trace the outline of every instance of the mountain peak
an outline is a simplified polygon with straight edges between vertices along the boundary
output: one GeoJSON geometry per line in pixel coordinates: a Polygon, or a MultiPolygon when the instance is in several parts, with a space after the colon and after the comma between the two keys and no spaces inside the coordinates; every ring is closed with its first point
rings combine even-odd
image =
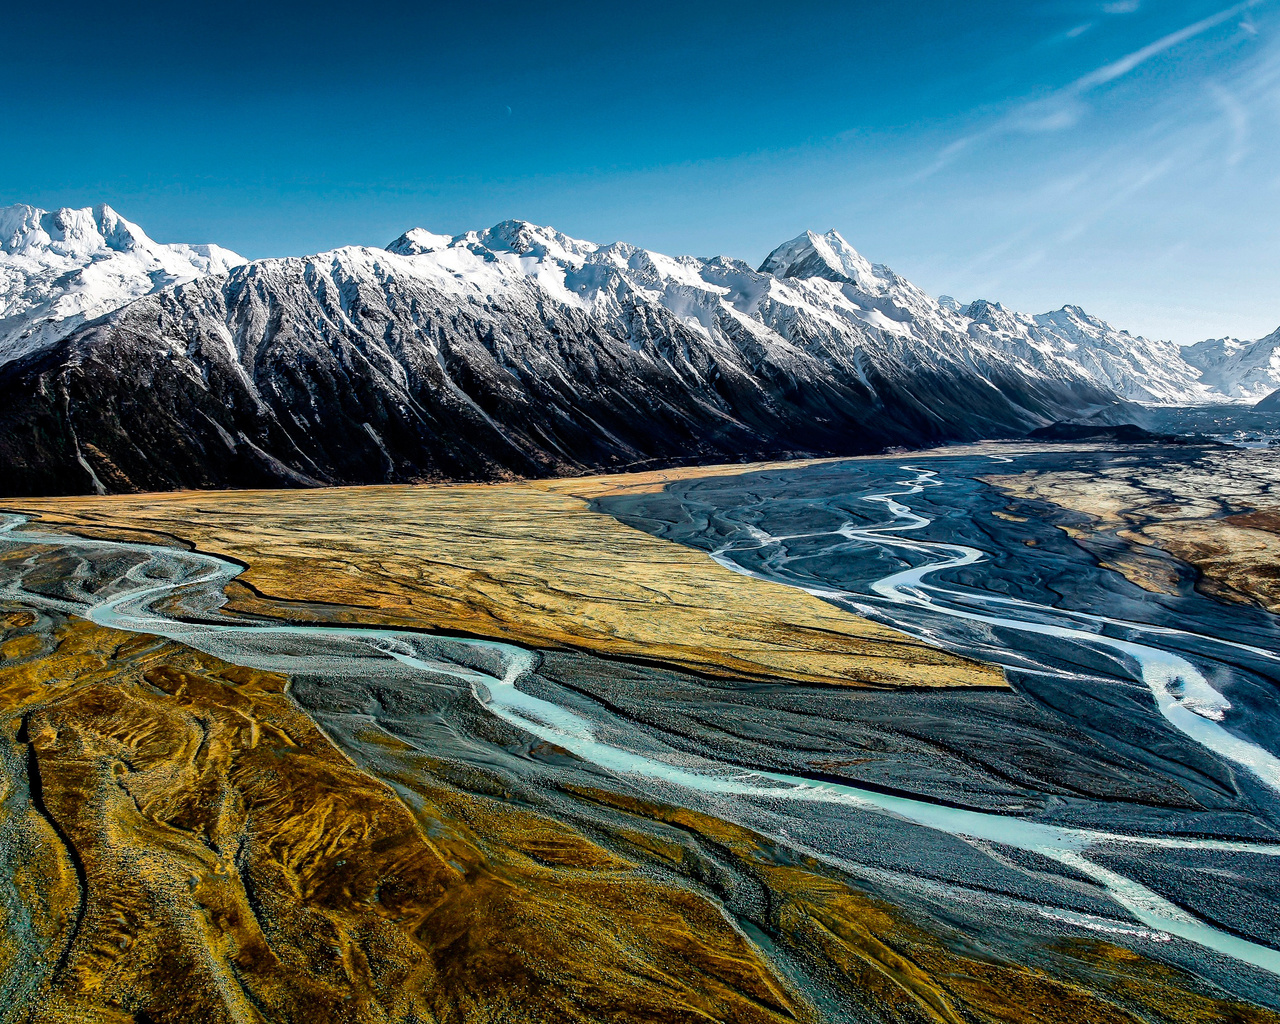
{"type": "Polygon", "coordinates": [[[1089,313],[1080,306],[1073,304],[1066,304],[1058,310],[1038,315],[1033,318],[1041,325],[1054,324],[1063,329],[1068,330],[1083,328],[1095,331],[1110,332],[1128,335],[1128,331],[1118,331],[1105,321],[1089,313]]]}
{"type": "Polygon", "coordinates": [[[107,249],[119,252],[125,252],[154,244],[140,227],[126,220],[107,204],[77,209],[62,208],[50,212],[23,203],[0,209],[0,250],[8,254],[48,251],[69,255],[82,255],[107,249]]]}
{"type": "Polygon", "coordinates": [[[210,274],[224,273],[246,262],[236,254],[215,245],[160,244],[150,239],[144,231],[105,204],[78,209],[64,208],[48,211],[24,203],[0,208],[0,364],[45,347],[89,319],[118,308],[138,297],[210,274]]]}
{"type": "Polygon", "coordinates": [[[1006,313],[1007,309],[997,300],[976,299],[963,309],[963,314],[971,319],[978,320],[993,313],[1006,313]]]}
{"type": "Polygon", "coordinates": [[[510,251],[519,255],[556,259],[577,264],[600,247],[596,244],[572,238],[551,227],[541,226],[520,219],[510,219],[501,222],[479,234],[478,241],[489,249],[510,251]]]}
{"type": "Polygon", "coordinates": [[[1081,321],[1097,326],[1105,324],[1105,322],[1089,313],[1079,305],[1071,304],[1065,304],[1058,312],[1081,321]]]}
{"type": "Polygon", "coordinates": [[[760,272],[780,278],[819,278],[865,288],[879,279],[873,266],[835,230],[831,229],[823,234],[807,231],[774,249],[760,266],[760,272]]]}
{"type": "Polygon", "coordinates": [[[401,255],[418,255],[439,250],[448,247],[453,241],[452,236],[434,233],[422,228],[412,228],[387,246],[387,251],[401,255]]]}

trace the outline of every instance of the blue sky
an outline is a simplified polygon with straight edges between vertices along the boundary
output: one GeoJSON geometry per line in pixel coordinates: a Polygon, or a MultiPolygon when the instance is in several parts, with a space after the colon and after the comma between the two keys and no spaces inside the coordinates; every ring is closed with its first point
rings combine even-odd
{"type": "Polygon", "coordinates": [[[991,298],[1034,313],[1073,301],[1129,330],[1189,342],[1213,335],[1259,336],[1280,325],[1280,0],[1233,5],[1192,0],[1080,0],[860,3],[428,4],[232,3],[210,5],[10,4],[0,126],[0,202],[81,206],[106,201],[161,241],[216,241],[249,256],[295,255],[351,243],[383,245],[412,225],[452,233],[518,216],[601,242],[623,238],[664,252],[733,255],[757,262],[775,245],[807,228],[836,228],[869,258],[886,263],[934,294],[991,298]]]}

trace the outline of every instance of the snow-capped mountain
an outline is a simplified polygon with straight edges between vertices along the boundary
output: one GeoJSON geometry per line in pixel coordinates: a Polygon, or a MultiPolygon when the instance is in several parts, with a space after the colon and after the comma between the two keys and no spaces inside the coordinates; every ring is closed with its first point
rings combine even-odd
{"type": "MultiPolygon", "coordinates": [[[[560,474],[644,464],[859,452],[988,436],[1016,436],[1056,420],[1089,417],[1132,419],[1134,410],[1120,399],[1174,403],[1213,401],[1215,392],[1170,344],[1133,337],[1071,306],[1038,317],[1012,312],[995,303],[935,300],[885,266],[869,263],[836,232],[806,233],[776,248],[758,269],[732,258],[670,257],[624,243],[597,245],[521,221],[452,237],[414,228],[383,250],[352,246],[313,256],[232,265],[231,254],[209,252],[190,282],[145,295],[0,368],[0,485],[7,493],[488,478],[560,474]]],[[[146,235],[127,224],[131,244],[110,251],[138,251],[146,235]]]]}
{"type": "Polygon", "coordinates": [[[1144,338],[1116,328],[1073,305],[1037,316],[1006,310],[1000,303],[980,300],[964,305],[948,295],[933,299],[883,265],[872,265],[833,231],[821,236],[810,232],[776,249],[760,269],[785,278],[820,278],[852,286],[872,323],[889,331],[899,330],[902,323],[928,324],[939,332],[964,332],[973,342],[999,349],[1052,375],[1083,377],[1129,401],[1162,405],[1190,405],[1255,400],[1280,386],[1280,331],[1252,343],[1222,338],[1183,348],[1172,342],[1144,338]]]}
{"type": "Polygon", "coordinates": [[[24,205],[0,208],[0,364],[49,346],[85,322],[119,308],[137,298],[171,285],[186,283],[202,275],[224,273],[246,260],[216,245],[169,245],[157,243],[106,205],[83,209],[61,209],[51,212],[24,205]]]}
{"type": "Polygon", "coordinates": [[[1129,401],[1154,404],[1190,405],[1224,400],[1200,379],[1200,371],[1187,363],[1180,348],[1174,342],[1149,340],[1118,329],[1070,304],[1059,310],[1034,316],[1005,310],[1000,304],[979,300],[960,311],[970,322],[966,327],[969,335],[1003,347],[1047,369],[1066,365],[1129,401]]]}
{"type": "Polygon", "coordinates": [[[1034,362],[965,328],[970,323],[883,267],[870,266],[836,234],[802,236],[773,253],[761,271],[733,259],[672,258],[623,243],[599,246],[521,221],[451,238],[412,230],[385,250],[351,247],[305,258],[261,260],[136,300],[41,352],[0,369],[0,477],[12,492],[548,475],[644,463],[863,452],[888,446],[1020,433],[1053,420],[1112,409],[1117,399],[1067,363],[1034,362]]]}
{"type": "MultiPolygon", "coordinates": [[[[789,283],[827,281],[837,286],[840,297],[834,300],[817,285],[810,286],[805,300],[838,318],[851,318],[910,343],[941,344],[964,336],[974,349],[977,364],[999,351],[1017,363],[1033,366],[1048,376],[1065,380],[1085,379],[1131,402],[1167,405],[1201,404],[1249,398],[1258,388],[1233,386],[1230,373],[1202,380],[1202,367],[1185,350],[1172,342],[1147,339],[1116,328],[1073,305],[1037,316],[1011,311],[996,302],[980,300],[964,305],[947,295],[934,299],[884,265],[871,264],[834,230],[821,235],[809,231],[778,247],[766,259],[757,273],[789,283]]],[[[561,253],[534,240],[527,243],[536,255],[599,262],[598,253],[630,251],[624,244],[601,247],[551,234],[560,239],[561,253]]],[[[478,235],[456,239],[415,229],[393,243],[389,250],[408,255],[440,252],[478,235]]],[[[773,324],[767,304],[753,310],[739,300],[730,301],[737,311],[781,329],[785,324],[773,324]]],[[[724,300],[712,292],[701,297],[699,321],[724,300]]],[[[734,264],[733,260],[703,261],[685,257],[672,262],[687,268],[713,263],[734,264]]],[[[685,315],[689,296],[665,304],[675,313],[685,315]]],[[[704,286],[714,279],[700,268],[704,286]]],[[[933,355],[923,350],[918,355],[926,363],[933,355]]],[[[531,232],[550,232],[524,225],[531,232]]],[[[632,274],[631,284],[642,283],[632,274]]]]}
{"type": "Polygon", "coordinates": [[[1182,353],[1188,362],[1199,370],[1204,384],[1230,399],[1254,402],[1280,388],[1280,327],[1275,332],[1263,338],[1250,342],[1230,338],[1212,339],[1189,346],[1182,353]]]}

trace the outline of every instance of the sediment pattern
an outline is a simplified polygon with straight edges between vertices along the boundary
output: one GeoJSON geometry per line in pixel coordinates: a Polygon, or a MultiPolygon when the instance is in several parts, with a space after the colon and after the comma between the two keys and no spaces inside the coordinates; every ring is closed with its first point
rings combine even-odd
{"type": "MultiPolygon", "coordinates": [[[[287,616],[294,621],[355,621],[425,628],[547,647],[578,649],[710,673],[864,686],[1004,686],[1000,671],[938,650],[794,591],[743,578],[681,547],[660,542],[589,509],[575,493],[593,494],[609,487],[606,479],[512,485],[383,487],[292,492],[197,492],[91,499],[26,500],[16,507],[41,515],[42,521],[75,529],[178,540],[249,566],[230,588],[230,610],[287,616]]],[[[661,485],[653,475],[622,479],[626,488],[661,485]]]]}
{"type": "Polygon", "coordinates": [[[1177,584],[1166,567],[1160,571],[1150,549],[1159,548],[1197,569],[1201,591],[1224,600],[1256,604],[1273,612],[1280,612],[1280,451],[1221,449],[1171,450],[1086,455],[1069,468],[990,476],[990,482],[1016,497],[1047,502],[1086,515],[1092,521],[1074,526],[1075,536],[1087,543],[1096,535],[1103,544],[1108,535],[1119,539],[1127,549],[1112,559],[1116,568],[1147,589],[1169,593],[1177,584]]]}
{"type": "Polygon", "coordinates": [[[690,891],[646,877],[635,862],[610,852],[563,824],[492,798],[458,792],[422,771],[396,779],[413,800],[353,765],[284,693],[283,677],[241,669],[153,637],[120,633],[79,622],[22,626],[23,612],[5,653],[20,653],[24,636],[41,645],[40,654],[5,658],[0,695],[11,716],[3,739],[11,789],[7,808],[4,977],[9,994],[41,1020],[269,1021],[674,1020],[782,1021],[810,1016],[714,904],[690,891]]]}
{"type": "MultiPolygon", "coordinates": [[[[1028,661],[1015,661],[1013,685],[911,686],[914,676],[1002,680],[998,670],[936,648],[779,583],[761,583],[588,510],[582,501],[723,544],[724,517],[654,519],[683,505],[760,504],[753,526],[819,536],[826,512],[777,516],[771,501],[789,480],[836,509],[901,471],[892,463],[759,474],[709,485],[677,479],[484,488],[140,497],[44,509],[45,520],[0,540],[2,760],[0,1019],[42,1021],[754,1021],[1280,1023],[1277,975],[1161,932],[1115,903],[1115,877],[1179,900],[1197,920],[1275,946],[1271,804],[1247,776],[1162,732],[1131,689],[1120,698],[1104,658],[1075,665],[1074,704],[1028,685],[1028,661]],[[209,549],[208,537],[237,550],[252,588],[202,574],[215,559],[185,553],[175,538],[209,549]],[[1089,875],[1017,838],[1018,829],[1077,842],[1089,875]],[[482,622],[502,643],[445,636],[473,606],[482,622]],[[56,514],[96,541],[48,533],[56,514]],[[434,566],[428,586],[412,567],[418,557],[434,566]],[[381,586],[398,587],[387,606],[371,602],[381,586]],[[752,612],[775,632],[745,633],[752,612]],[[1107,705],[1112,723],[1079,711],[1107,705]]],[[[949,499],[999,541],[1091,583],[1097,570],[1045,515],[971,484],[949,499]]],[[[987,572],[997,592],[1029,595],[1032,585],[1001,561],[987,572]]],[[[966,481],[990,463],[949,460],[937,468],[966,481]]],[[[844,549],[823,564],[843,574],[861,562],[844,549]]],[[[928,621],[930,645],[956,641],[928,621]]],[[[1144,591],[1111,593],[1138,608],[1144,591]]]]}

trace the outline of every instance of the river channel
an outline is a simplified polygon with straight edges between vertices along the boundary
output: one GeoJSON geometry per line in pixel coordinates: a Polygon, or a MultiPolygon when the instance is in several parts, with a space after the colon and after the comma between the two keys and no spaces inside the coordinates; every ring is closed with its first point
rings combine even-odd
{"type": "Polygon", "coordinates": [[[1103,935],[1206,976],[1242,996],[1280,1006],[1280,877],[1279,632],[1272,617],[1251,608],[1227,608],[1193,593],[1151,595],[1101,567],[1045,518],[990,515],[1008,503],[976,478],[992,463],[973,458],[863,461],[670,485],[662,494],[601,500],[596,507],[649,532],[701,548],[723,566],[812,594],[943,647],[1004,665],[1012,690],[969,694],[855,693],[617,669],[603,660],[475,639],[387,629],[286,624],[229,616],[221,591],[243,568],[206,553],[53,534],[15,514],[3,518],[0,542],[35,552],[0,587],[3,598],[123,630],[162,636],[243,666],[282,672],[336,742],[358,755],[351,723],[362,720],[438,753],[543,776],[581,777],[740,823],[941,920],[1016,944],[1019,936],[1103,935]],[[362,681],[413,689],[422,703],[412,713],[371,715],[355,696],[362,681]],[[571,763],[532,761],[525,755],[532,738],[569,753],[571,763]],[[73,567],[50,585],[50,563],[73,567]]]}

